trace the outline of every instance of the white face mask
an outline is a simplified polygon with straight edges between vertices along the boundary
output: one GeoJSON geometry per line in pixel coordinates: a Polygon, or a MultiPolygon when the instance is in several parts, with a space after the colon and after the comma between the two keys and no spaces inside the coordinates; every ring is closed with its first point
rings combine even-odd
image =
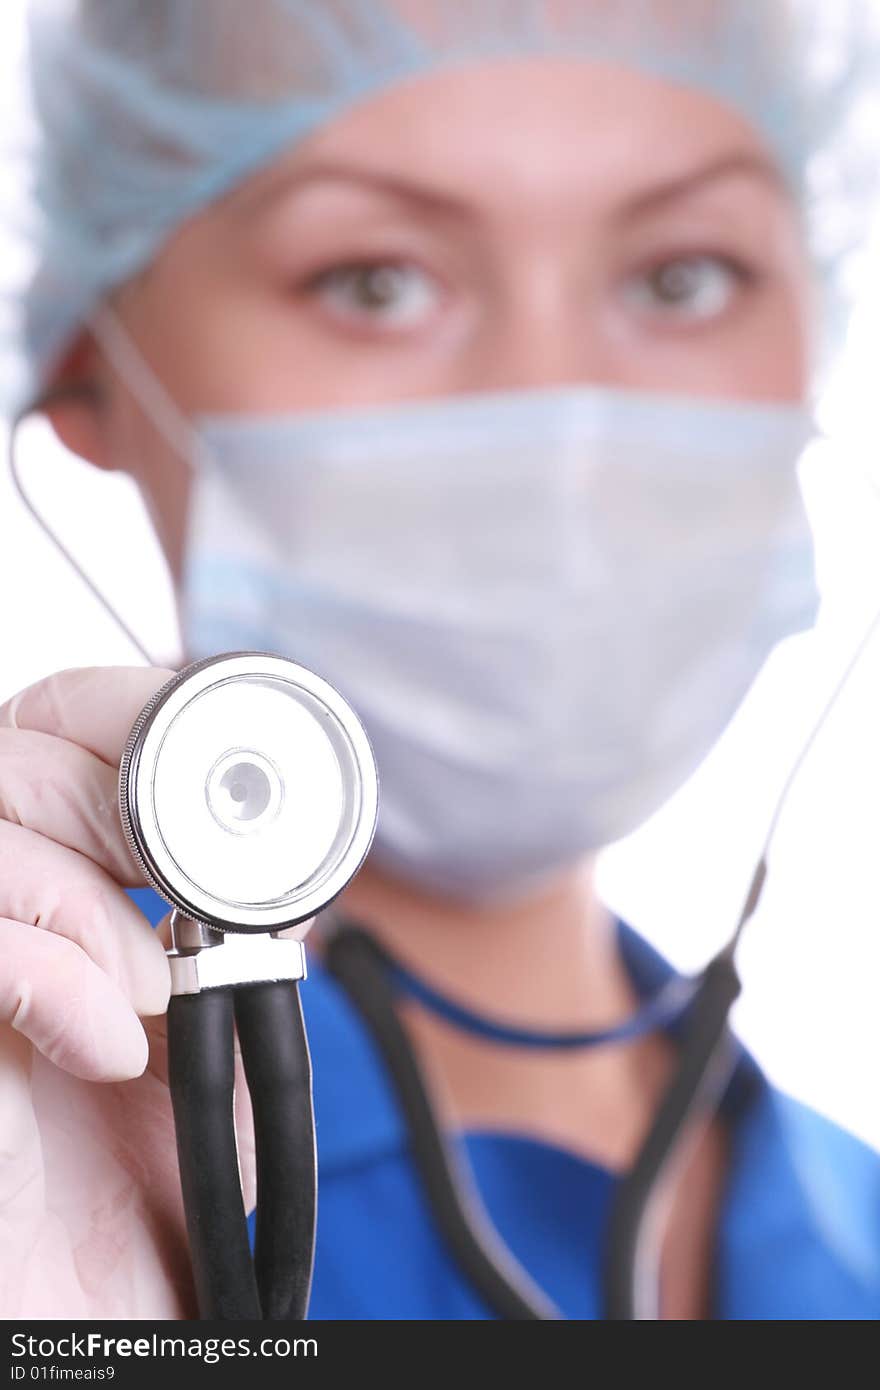
{"type": "Polygon", "coordinates": [[[375,862],[440,893],[477,900],[513,898],[572,861],[636,828],[688,777],[716,740],[777,640],[813,622],[816,606],[811,540],[800,498],[795,465],[812,429],[803,409],[778,405],[723,404],[577,387],[466,397],[316,415],[211,418],[196,422],[198,466],[190,521],[182,620],[190,658],[241,648],[274,650],[307,665],[336,685],[361,716],[374,745],[380,776],[380,817],[373,853],[375,862]]]}

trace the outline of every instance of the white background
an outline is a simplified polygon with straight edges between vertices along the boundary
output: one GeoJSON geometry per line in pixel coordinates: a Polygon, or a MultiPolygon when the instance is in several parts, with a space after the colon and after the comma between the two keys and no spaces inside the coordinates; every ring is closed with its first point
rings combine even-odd
{"type": "MultiPolygon", "coordinates": [[[[610,902],[684,968],[700,965],[729,932],[741,904],[774,800],[798,746],[873,609],[880,608],[880,497],[870,478],[880,479],[880,427],[875,406],[880,345],[880,253],[875,274],[868,277],[842,365],[822,414],[835,443],[814,449],[804,473],[816,536],[825,606],[817,635],[790,641],[772,660],[728,735],[692,783],[649,827],[605,855],[601,883],[610,902]]],[[[774,1080],[880,1147],[880,637],[864,659],[795,785],[774,846],[764,903],[744,942],[740,959],[745,986],[736,1025],[774,1080]]],[[[22,432],[22,461],[40,505],[153,650],[168,659],[177,648],[170,588],[137,496],[124,479],[93,472],[54,446],[44,426],[34,424],[22,432]]],[[[0,699],[52,670],[71,665],[137,662],[135,655],[27,517],[0,468],[0,699]]],[[[0,62],[9,61],[17,46],[23,0],[4,0],[0,18],[0,62]]],[[[13,174],[0,166],[0,199],[13,174]]]]}

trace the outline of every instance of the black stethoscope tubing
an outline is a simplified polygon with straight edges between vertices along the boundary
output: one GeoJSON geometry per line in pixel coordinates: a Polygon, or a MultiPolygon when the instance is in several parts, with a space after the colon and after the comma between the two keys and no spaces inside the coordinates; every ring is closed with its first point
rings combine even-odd
{"type": "MultiPolygon", "coordinates": [[[[384,1062],[408,1130],[412,1158],[439,1231],[452,1256],[478,1293],[500,1318],[510,1320],[548,1320],[562,1316],[508,1254],[486,1218],[458,1157],[439,1127],[420,1066],[396,1010],[388,958],[368,933],[341,922],[326,941],[326,967],[342,986],[368,1028],[384,1062]]],[[[618,1183],[607,1230],[602,1282],[604,1319],[631,1320],[656,1317],[658,1278],[651,1204],[664,1175],[692,1128],[715,1109],[731,1072],[733,1051],[727,1016],[740,990],[731,944],[712,961],[702,975],[682,1028],[677,1067],[630,1172],[618,1183]]]]}
{"type": "Polygon", "coordinates": [[[212,1320],[300,1320],[306,1318],[311,1281],[315,1235],[317,1180],[311,1066],[298,986],[295,980],[244,984],[172,996],[168,1011],[168,1068],[185,1214],[200,1319],[212,1320]],[[241,1185],[234,1122],[234,1023],[253,1108],[257,1170],[256,1232],[252,1258],[241,1185]]]}
{"type": "Polygon", "coordinates": [[[327,940],[324,957],[327,968],[343,988],[366,1025],[385,1064],[407,1128],[412,1158],[440,1233],[459,1267],[500,1318],[512,1320],[558,1318],[557,1311],[511,1262],[505,1262],[505,1253],[480,1208],[479,1200],[457,1160],[454,1149],[438,1125],[418,1060],[397,1013],[386,959],[375,941],[361,929],[340,923],[327,940]]]}

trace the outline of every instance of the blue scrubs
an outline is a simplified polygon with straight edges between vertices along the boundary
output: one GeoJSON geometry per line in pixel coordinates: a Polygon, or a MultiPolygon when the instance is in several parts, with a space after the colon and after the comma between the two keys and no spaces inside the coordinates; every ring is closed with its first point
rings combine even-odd
{"type": "MultiPolygon", "coordinates": [[[[880,1317],[880,1155],[811,1110],[771,1087],[745,1053],[723,1104],[732,1139],[727,1181],[719,1218],[712,1295],[713,1316],[720,1319],[874,1319],[880,1317]]],[[[316,1319],[480,1319],[494,1316],[447,1256],[409,1158],[406,1132],[389,1083],[370,1038],[342,990],[320,965],[312,960],[302,996],[313,1060],[319,1176],[317,1251],[310,1317],[316,1319]]],[[[518,1135],[477,1132],[461,1139],[486,1210],[512,1252],[568,1319],[595,1319],[600,1313],[598,1274],[604,1225],[615,1182],[615,1175],[562,1149],[518,1135]]],[[[628,927],[620,926],[620,950],[640,995],[652,994],[673,973],[667,963],[628,927]]],[[[134,894],[154,922],[167,910],[154,894],[141,889],[134,894]]]]}

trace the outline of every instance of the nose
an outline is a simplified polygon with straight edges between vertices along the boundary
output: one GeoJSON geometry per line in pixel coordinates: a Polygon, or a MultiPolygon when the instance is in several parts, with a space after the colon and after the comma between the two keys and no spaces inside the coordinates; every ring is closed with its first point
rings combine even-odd
{"type": "Polygon", "coordinates": [[[621,365],[595,297],[580,286],[579,293],[551,269],[550,274],[524,279],[498,294],[487,305],[457,362],[460,391],[505,390],[590,382],[607,385],[621,384],[621,365]]]}

